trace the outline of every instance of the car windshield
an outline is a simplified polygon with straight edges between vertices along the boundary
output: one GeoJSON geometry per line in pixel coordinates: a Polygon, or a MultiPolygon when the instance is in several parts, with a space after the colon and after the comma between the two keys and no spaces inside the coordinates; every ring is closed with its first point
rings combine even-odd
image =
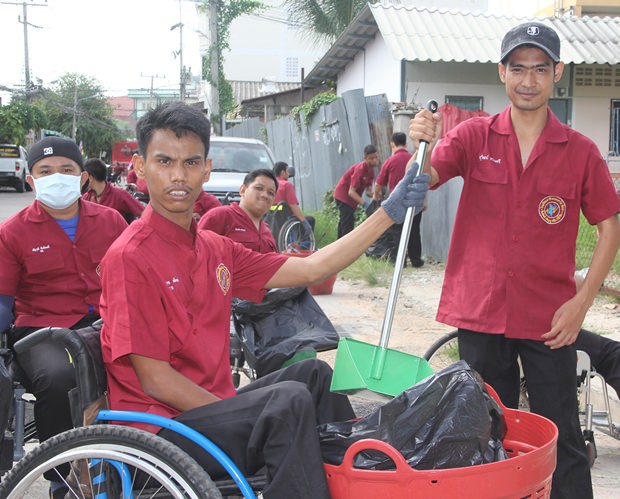
{"type": "Polygon", "coordinates": [[[0,158],[18,158],[20,157],[19,148],[16,146],[12,146],[0,145],[0,158]]]}
{"type": "Polygon", "coordinates": [[[225,142],[212,142],[210,148],[209,156],[212,160],[212,171],[235,172],[248,172],[262,168],[272,169],[273,162],[264,146],[260,144],[225,142]]]}

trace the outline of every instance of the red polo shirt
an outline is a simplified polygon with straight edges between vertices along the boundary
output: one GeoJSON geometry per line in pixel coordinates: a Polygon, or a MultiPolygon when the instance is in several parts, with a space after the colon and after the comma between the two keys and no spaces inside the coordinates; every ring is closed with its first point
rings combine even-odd
{"type": "MultiPolygon", "coordinates": [[[[198,231],[194,221],[190,232],[157,214],[149,205],[139,220],[133,223],[110,249],[102,263],[102,285],[101,314],[104,321],[101,337],[103,357],[108,376],[111,409],[140,411],[172,417],[179,415],[177,410],[145,394],[127,355],[136,354],[168,362],[183,375],[220,398],[233,397],[235,393],[230,372],[229,353],[229,339],[231,296],[260,302],[266,291],[263,286],[288,258],[284,255],[255,253],[232,241],[208,231],[198,231]]],[[[136,425],[155,432],[159,429],[145,425],[136,425]]]]}
{"type": "Polygon", "coordinates": [[[195,203],[194,208],[194,213],[198,213],[201,217],[207,213],[211,209],[221,206],[220,201],[213,195],[202,190],[195,203]]]}
{"type": "Polygon", "coordinates": [[[350,167],[340,179],[334,190],[333,197],[355,209],[358,203],[347,194],[352,185],[360,197],[368,187],[371,187],[374,180],[374,173],[372,168],[367,166],[366,162],[364,161],[350,167]]]}
{"type": "Polygon", "coordinates": [[[198,229],[206,229],[231,239],[254,251],[262,253],[277,252],[277,246],[274,238],[268,226],[261,220],[260,225],[258,230],[246,212],[235,201],[230,205],[222,206],[209,211],[205,216],[201,218],[198,224],[198,229]]]}
{"type": "Polygon", "coordinates": [[[131,195],[128,191],[114,186],[107,182],[100,198],[98,200],[94,190],[90,189],[82,195],[83,199],[115,209],[125,217],[139,217],[144,209],[144,205],[131,195]]]}
{"type": "Polygon", "coordinates": [[[405,149],[397,149],[383,164],[376,180],[377,185],[388,186],[391,193],[398,183],[404,176],[407,164],[412,155],[405,149]]]}
{"type": "Polygon", "coordinates": [[[278,178],[278,189],[274,200],[274,204],[284,201],[290,205],[299,205],[299,202],[295,192],[295,189],[293,185],[290,181],[278,178]]]}
{"type": "Polygon", "coordinates": [[[547,123],[523,169],[517,139],[511,124],[509,107],[497,116],[471,119],[457,126],[436,146],[432,156],[432,164],[439,174],[442,183],[457,175],[463,177],[464,183],[454,227],[437,319],[443,323],[480,332],[503,334],[511,338],[541,340],[540,336],[550,329],[553,315],[559,306],[575,295],[574,269],[580,209],[591,224],[596,224],[620,212],[620,202],[605,162],[596,146],[591,140],[563,124],[549,110],[547,123]]]}
{"type": "Polygon", "coordinates": [[[104,254],[113,241],[123,232],[128,225],[118,212],[107,207],[80,201],[79,219],[74,241],[70,240],[58,223],[36,201],[0,224],[0,295],[15,296],[15,324],[19,326],[42,327],[49,326],[70,327],[88,313],[91,305],[98,313],[101,288],[99,273],[99,264],[104,254]]]}

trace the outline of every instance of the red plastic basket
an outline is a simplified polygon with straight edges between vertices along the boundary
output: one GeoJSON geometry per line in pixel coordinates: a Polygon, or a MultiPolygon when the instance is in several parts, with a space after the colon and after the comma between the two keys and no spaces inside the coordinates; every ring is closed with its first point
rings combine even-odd
{"type": "MultiPolygon", "coordinates": [[[[332,499],[404,499],[408,498],[441,499],[455,498],[464,499],[520,499],[524,498],[539,499],[550,497],[552,475],[555,469],[558,431],[554,423],[543,417],[532,413],[506,408],[502,405],[507,425],[507,433],[502,443],[510,458],[500,462],[461,468],[418,471],[409,466],[399,451],[381,441],[369,439],[356,442],[347,450],[341,465],[324,465],[332,499]],[[392,459],[396,466],[396,470],[388,471],[361,470],[353,467],[354,456],[366,449],[374,449],[382,452],[392,459]]],[[[499,401],[494,391],[489,389],[490,393],[499,401]]]]}
{"type": "MultiPolygon", "coordinates": [[[[310,286],[308,286],[308,289],[312,295],[327,295],[332,294],[334,285],[337,278],[337,274],[334,274],[321,281],[310,286]]],[[[305,257],[315,252],[311,250],[300,250],[297,252],[288,252],[284,253],[288,256],[297,257],[305,257]]]]}

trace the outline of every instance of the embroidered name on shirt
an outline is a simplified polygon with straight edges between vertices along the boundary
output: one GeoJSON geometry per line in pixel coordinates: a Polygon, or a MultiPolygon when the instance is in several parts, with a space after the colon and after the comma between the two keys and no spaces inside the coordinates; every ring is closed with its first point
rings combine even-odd
{"type": "Polygon", "coordinates": [[[170,290],[174,291],[175,287],[176,284],[180,282],[180,279],[175,277],[170,278],[172,279],[166,281],[166,285],[168,286],[170,290]]]}
{"type": "Polygon", "coordinates": [[[236,232],[246,232],[246,229],[242,227],[235,227],[234,230],[236,232]]]}
{"type": "Polygon", "coordinates": [[[557,196],[546,196],[540,201],[538,212],[542,219],[548,224],[555,224],[559,223],[564,219],[566,212],[566,204],[564,200],[557,196]]]}
{"type": "Polygon", "coordinates": [[[50,245],[48,244],[49,245],[40,246],[32,248],[32,252],[37,253],[43,253],[47,250],[50,249],[50,245]]]}
{"type": "Polygon", "coordinates": [[[496,164],[501,164],[501,158],[494,158],[489,155],[486,155],[482,154],[480,155],[479,156],[479,160],[482,161],[489,161],[496,164]]]}
{"type": "Polygon", "coordinates": [[[231,278],[230,273],[226,266],[221,262],[216,269],[216,278],[219,285],[224,295],[226,295],[230,289],[231,283],[231,278]]]}

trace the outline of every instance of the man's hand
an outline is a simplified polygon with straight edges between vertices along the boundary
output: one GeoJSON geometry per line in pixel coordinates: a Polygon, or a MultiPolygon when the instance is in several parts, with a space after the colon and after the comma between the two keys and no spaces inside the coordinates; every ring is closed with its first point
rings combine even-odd
{"type": "Polygon", "coordinates": [[[430,147],[429,152],[436,141],[440,136],[442,128],[442,117],[440,112],[433,113],[427,109],[424,109],[416,114],[414,118],[410,120],[409,129],[409,135],[413,142],[416,149],[419,149],[420,141],[425,141],[429,143],[430,147]]]}
{"type": "Polygon", "coordinates": [[[314,232],[310,223],[306,218],[302,223],[307,234],[314,232]]]}
{"type": "Polygon", "coordinates": [[[423,210],[427,191],[429,187],[430,177],[427,173],[415,177],[418,167],[417,163],[413,163],[402,180],[398,184],[388,198],[382,203],[382,207],[391,219],[397,224],[401,224],[404,222],[406,211],[408,207],[414,207],[415,214],[419,213],[423,210]]]}
{"type": "Polygon", "coordinates": [[[556,349],[573,344],[576,340],[588,309],[588,307],[576,296],[560,306],[556,311],[552,319],[550,331],[541,336],[545,341],[545,345],[552,349],[556,349]]]}

